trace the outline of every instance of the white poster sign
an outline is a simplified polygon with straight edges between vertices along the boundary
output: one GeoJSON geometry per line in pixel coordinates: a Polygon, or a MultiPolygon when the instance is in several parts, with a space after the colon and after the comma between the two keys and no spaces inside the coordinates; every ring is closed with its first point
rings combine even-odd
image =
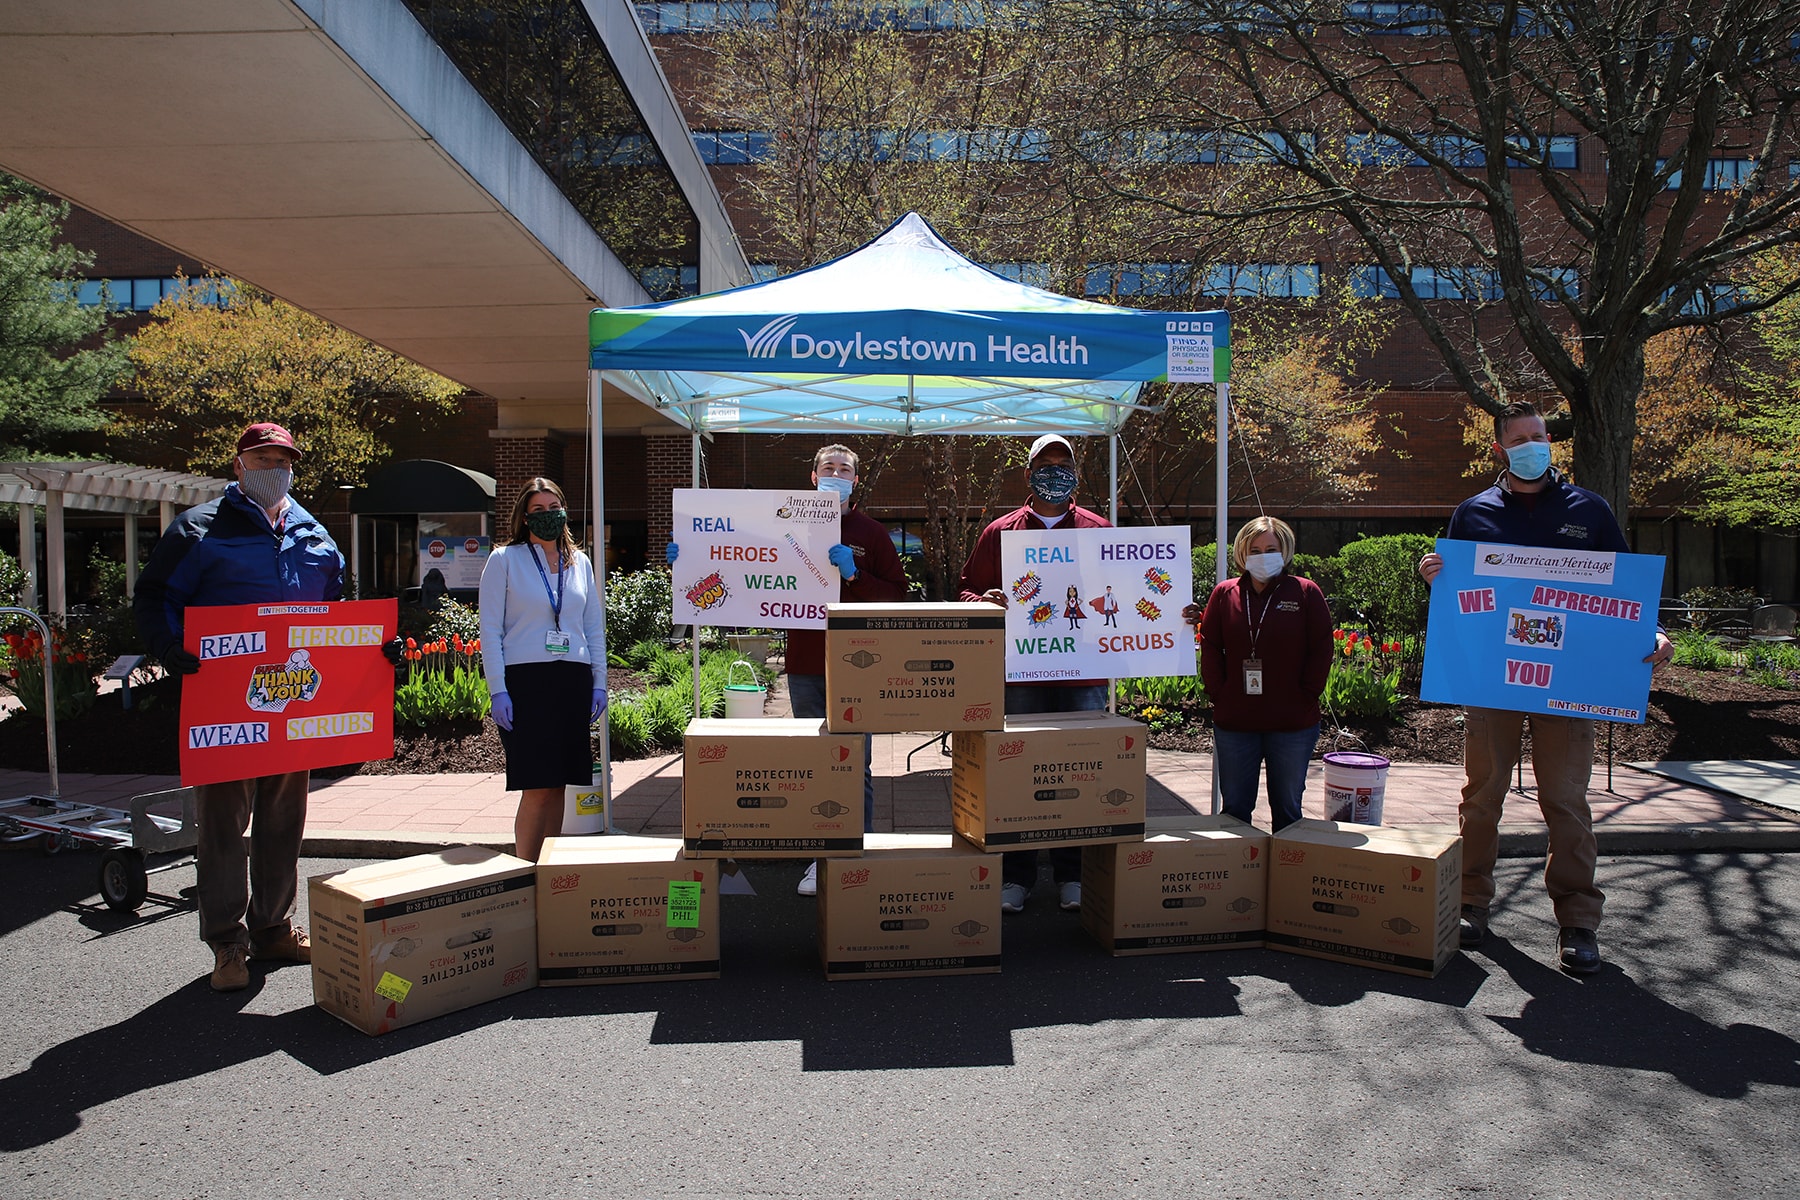
{"type": "Polygon", "coordinates": [[[840,538],[841,523],[836,495],[815,491],[712,489],[674,489],[672,500],[674,540],[680,549],[673,567],[673,622],[678,625],[824,629],[827,604],[838,601],[841,577],[826,553],[840,538]]]}
{"type": "Polygon", "coordinates": [[[1006,676],[1007,682],[1195,675],[1196,661],[1192,631],[1181,621],[1181,609],[1193,596],[1190,530],[1185,526],[1005,532],[1001,539],[1002,586],[1008,594],[1006,676]]]}

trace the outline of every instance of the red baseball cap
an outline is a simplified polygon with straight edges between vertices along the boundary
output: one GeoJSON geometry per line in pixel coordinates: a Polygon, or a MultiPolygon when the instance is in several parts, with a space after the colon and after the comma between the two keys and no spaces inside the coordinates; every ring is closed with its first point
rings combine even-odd
{"type": "Polygon", "coordinates": [[[296,458],[302,457],[302,453],[295,443],[292,436],[286,428],[278,424],[270,422],[251,424],[240,437],[236,448],[239,453],[252,449],[272,446],[290,450],[296,458]]]}

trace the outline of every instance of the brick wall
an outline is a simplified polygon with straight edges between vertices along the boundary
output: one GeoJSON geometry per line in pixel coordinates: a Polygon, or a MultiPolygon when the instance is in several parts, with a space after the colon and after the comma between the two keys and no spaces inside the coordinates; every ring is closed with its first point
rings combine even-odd
{"type": "Polygon", "coordinates": [[[532,478],[542,476],[558,483],[567,492],[572,491],[567,481],[565,454],[566,438],[553,431],[520,431],[492,430],[491,435],[494,446],[497,528],[502,535],[509,533],[508,524],[519,490],[532,478]]]}

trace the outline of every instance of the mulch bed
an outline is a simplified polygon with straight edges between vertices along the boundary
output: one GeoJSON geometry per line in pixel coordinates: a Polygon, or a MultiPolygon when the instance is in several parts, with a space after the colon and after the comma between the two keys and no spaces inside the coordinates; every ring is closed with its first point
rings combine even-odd
{"type": "MultiPolygon", "coordinates": [[[[1800,759],[1800,693],[1759,687],[1730,672],[1670,667],[1656,673],[1647,723],[1613,726],[1613,760],[1800,759]]],[[[134,707],[126,711],[115,694],[101,697],[86,715],[58,723],[59,766],[62,771],[110,774],[177,774],[178,693],[172,680],[133,689],[134,707]]],[[[455,722],[424,729],[396,729],[396,756],[391,760],[324,769],[319,776],[504,771],[504,753],[492,723],[455,722]]],[[[1458,708],[1408,701],[1393,720],[1349,724],[1341,730],[1326,727],[1320,749],[1365,749],[1398,761],[1460,763],[1462,758],[1461,712],[1458,708]]],[[[44,725],[17,712],[0,721],[0,765],[25,770],[46,769],[44,725]]],[[[1152,747],[1178,751],[1210,751],[1211,737],[1203,709],[1189,713],[1184,728],[1151,734],[1152,747]]],[[[642,689],[642,677],[614,671],[608,683],[613,692],[642,689]]]]}

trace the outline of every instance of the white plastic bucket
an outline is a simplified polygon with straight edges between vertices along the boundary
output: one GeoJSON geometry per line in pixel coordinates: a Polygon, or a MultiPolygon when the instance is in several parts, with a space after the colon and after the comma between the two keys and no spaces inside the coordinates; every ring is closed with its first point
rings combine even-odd
{"type": "Polygon", "coordinates": [[[754,666],[746,660],[740,659],[733,662],[728,669],[725,693],[725,716],[729,719],[762,719],[767,690],[759,681],[754,666]],[[749,676],[749,683],[736,682],[740,666],[749,676]]]}
{"type": "Polygon", "coordinates": [[[1382,756],[1359,752],[1340,751],[1324,754],[1325,820],[1378,826],[1381,822],[1386,780],[1391,761],[1382,756]]]}
{"type": "Polygon", "coordinates": [[[562,830],[563,835],[588,835],[606,832],[606,794],[601,774],[597,769],[589,786],[574,785],[566,787],[564,816],[562,830]]]}

